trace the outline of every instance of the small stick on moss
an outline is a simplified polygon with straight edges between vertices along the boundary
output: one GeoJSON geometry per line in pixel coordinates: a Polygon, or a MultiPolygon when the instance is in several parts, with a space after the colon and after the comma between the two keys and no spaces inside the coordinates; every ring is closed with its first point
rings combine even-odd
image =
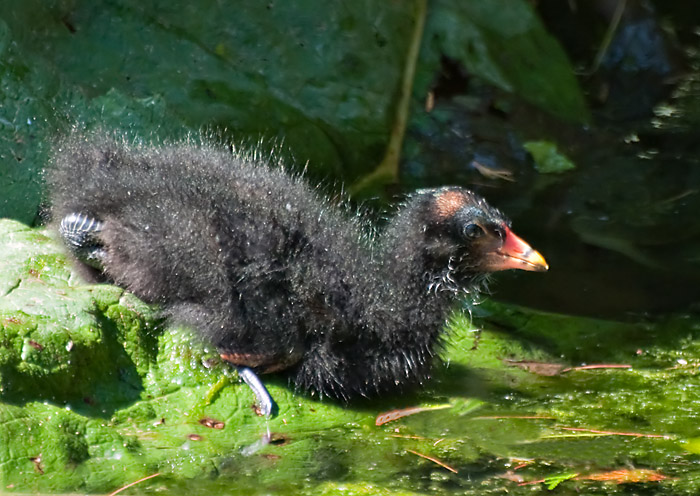
{"type": "Polygon", "coordinates": [[[130,483],[122,487],[111,493],[110,494],[109,496],[114,496],[126,489],[147,480],[158,476],[162,474],[159,473],[155,473],[155,474],[150,475],[133,482],[130,483]]]}
{"type": "Polygon", "coordinates": [[[444,468],[456,474],[458,471],[452,467],[439,460],[435,458],[412,450],[406,450],[409,452],[418,456],[426,459],[431,461],[444,468]]]}
{"type": "Polygon", "coordinates": [[[574,367],[570,367],[562,369],[560,373],[564,373],[572,371],[588,370],[599,369],[629,369],[633,366],[626,364],[593,364],[591,365],[580,366],[574,367]]]}
{"type": "Polygon", "coordinates": [[[627,432],[605,431],[590,429],[569,427],[559,427],[563,430],[579,432],[583,432],[602,435],[628,436],[631,437],[657,438],[670,439],[670,437],[666,435],[654,434],[650,434],[631,432],[627,432]]]}
{"type": "Polygon", "coordinates": [[[393,434],[388,436],[389,437],[405,439],[420,440],[426,440],[429,439],[421,436],[407,435],[393,434]]]}
{"type": "Polygon", "coordinates": [[[510,419],[517,419],[538,420],[555,420],[555,417],[534,415],[532,416],[512,416],[506,415],[504,416],[483,416],[473,417],[472,420],[477,420],[510,419]]]}

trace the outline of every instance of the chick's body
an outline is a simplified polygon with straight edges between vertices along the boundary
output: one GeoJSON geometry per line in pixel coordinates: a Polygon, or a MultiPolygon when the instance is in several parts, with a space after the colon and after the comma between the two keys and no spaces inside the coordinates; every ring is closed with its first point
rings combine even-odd
{"type": "Polygon", "coordinates": [[[76,212],[101,221],[100,244],[105,248],[101,263],[105,277],[147,301],[161,304],[167,315],[194,328],[217,347],[226,360],[264,372],[290,368],[293,381],[303,388],[338,397],[380,392],[404,382],[412,383],[426,376],[443,317],[434,298],[426,304],[423,300],[428,291],[407,292],[409,281],[397,284],[406,274],[392,274],[388,280],[382,246],[371,248],[365,226],[357,217],[331,206],[298,176],[215,147],[180,144],[157,147],[130,145],[112,139],[75,137],[57,151],[50,176],[54,220],[76,212]]]}
{"type": "Polygon", "coordinates": [[[251,157],[212,146],[186,142],[156,146],[131,144],[102,135],[74,135],[55,150],[49,178],[53,216],[63,237],[86,271],[114,282],[148,302],[159,303],[168,317],[188,325],[217,347],[222,357],[242,369],[264,372],[285,370],[298,388],[345,399],[399,390],[427,379],[434,356],[440,351],[441,333],[448,306],[457,294],[474,290],[485,273],[506,269],[547,270],[544,259],[511,231],[508,219],[478,196],[458,186],[418,191],[409,197],[380,236],[370,236],[369,226],[357,216],[326,201],[300,177],[251,157]]]}

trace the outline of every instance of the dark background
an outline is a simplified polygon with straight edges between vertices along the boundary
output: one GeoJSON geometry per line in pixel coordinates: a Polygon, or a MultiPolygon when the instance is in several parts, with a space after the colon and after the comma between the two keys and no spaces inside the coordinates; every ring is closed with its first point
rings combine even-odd
{"type": "Polygon", "coordinates": [[[366,177],[382,160],[393,129],[406,132],[396,177],[353,193],[357,201],[381,213],[405,191],[429,185],[462,184],[477,190],[513,217],[515,230],[546,256],[552,268],[548,275],[500,274],[494,288],[497,298],[559,312],[626,319],[645,314],[694,311],[700,289],[700,250],[698,141],[695,130],[698,117],[698,14],[690,2],[545,1],[429,2],[405,126],[394,117],[402,102],[400,88],[420,2],[249,2],[241,4],[220,2],[50,1],[9,0],[3,3],[0,21],[0,215],[35,224],[41,222],[42,172],[50,150],[73,127],[103,127],[143,140],[172,139],[203,130],[219,140],[273,152],[333,193],[366,177]],[[575,169],[557,174],[539,172],[523,144],[532,141],[548,141],[575,164],[575,169]]]}

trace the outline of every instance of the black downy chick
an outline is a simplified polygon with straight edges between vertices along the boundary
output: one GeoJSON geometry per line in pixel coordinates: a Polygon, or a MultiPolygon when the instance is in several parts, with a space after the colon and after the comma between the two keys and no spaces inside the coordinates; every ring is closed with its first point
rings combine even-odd
{"type": "Polygon", "coordinates": [[[346,400],[398,390],[425,381],[441,345],[441,335],[449,305],[460,294],[475,292],[487,273],[508,269],[547,271],[545,259],[511,231],[508,219],[479,196],[458,186],[421,190],[410,196],[382,234],[373,237],[364,221],[324,199],[300,177],[246,156],[208,145],[181,143],[157,146],[131,144],[101,135],[75,135],[56,148],[48,176],[53,216],[64,240],[83,267],[129,290],[147,302],[160,304],[168,318],[188,325],[217,347],[223,359],[239,367],[242,376],[253,388],[266,414],[273,406],[255,373],[285,371],[297,388],[346,400]]]}

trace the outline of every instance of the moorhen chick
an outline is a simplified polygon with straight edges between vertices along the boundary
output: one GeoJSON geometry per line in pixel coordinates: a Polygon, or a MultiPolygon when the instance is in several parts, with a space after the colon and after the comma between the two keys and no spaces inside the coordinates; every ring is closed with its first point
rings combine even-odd
{"type": "Polygon", "coordinates": [[[62,239],[86,271],[125,288],[147,302],[159,304],[167,317],[192,328],[217,348],[222,358],[233,364],[256,393],[263,412],[269,415],[273,403],[255,373],[285,372],[297,388],[345,400],[399,390],[426,380],[441,346],[446,314],[454,298],[479,291],[488,273],[508,269],[543,271],[549,268],[542,256],[512,232],[508,218],[477,195],[458,186],[421,190],[410,195],[380,234],[375,233],[360,215],[332,204],[298,175],[286,171],[281,165],[261,163],[258,156],[232,152],[212,145],[187,142],[158,145],[136,144],[99,133],[72,136],[56,147],[48,174],[53,216],[62,239]]]}

